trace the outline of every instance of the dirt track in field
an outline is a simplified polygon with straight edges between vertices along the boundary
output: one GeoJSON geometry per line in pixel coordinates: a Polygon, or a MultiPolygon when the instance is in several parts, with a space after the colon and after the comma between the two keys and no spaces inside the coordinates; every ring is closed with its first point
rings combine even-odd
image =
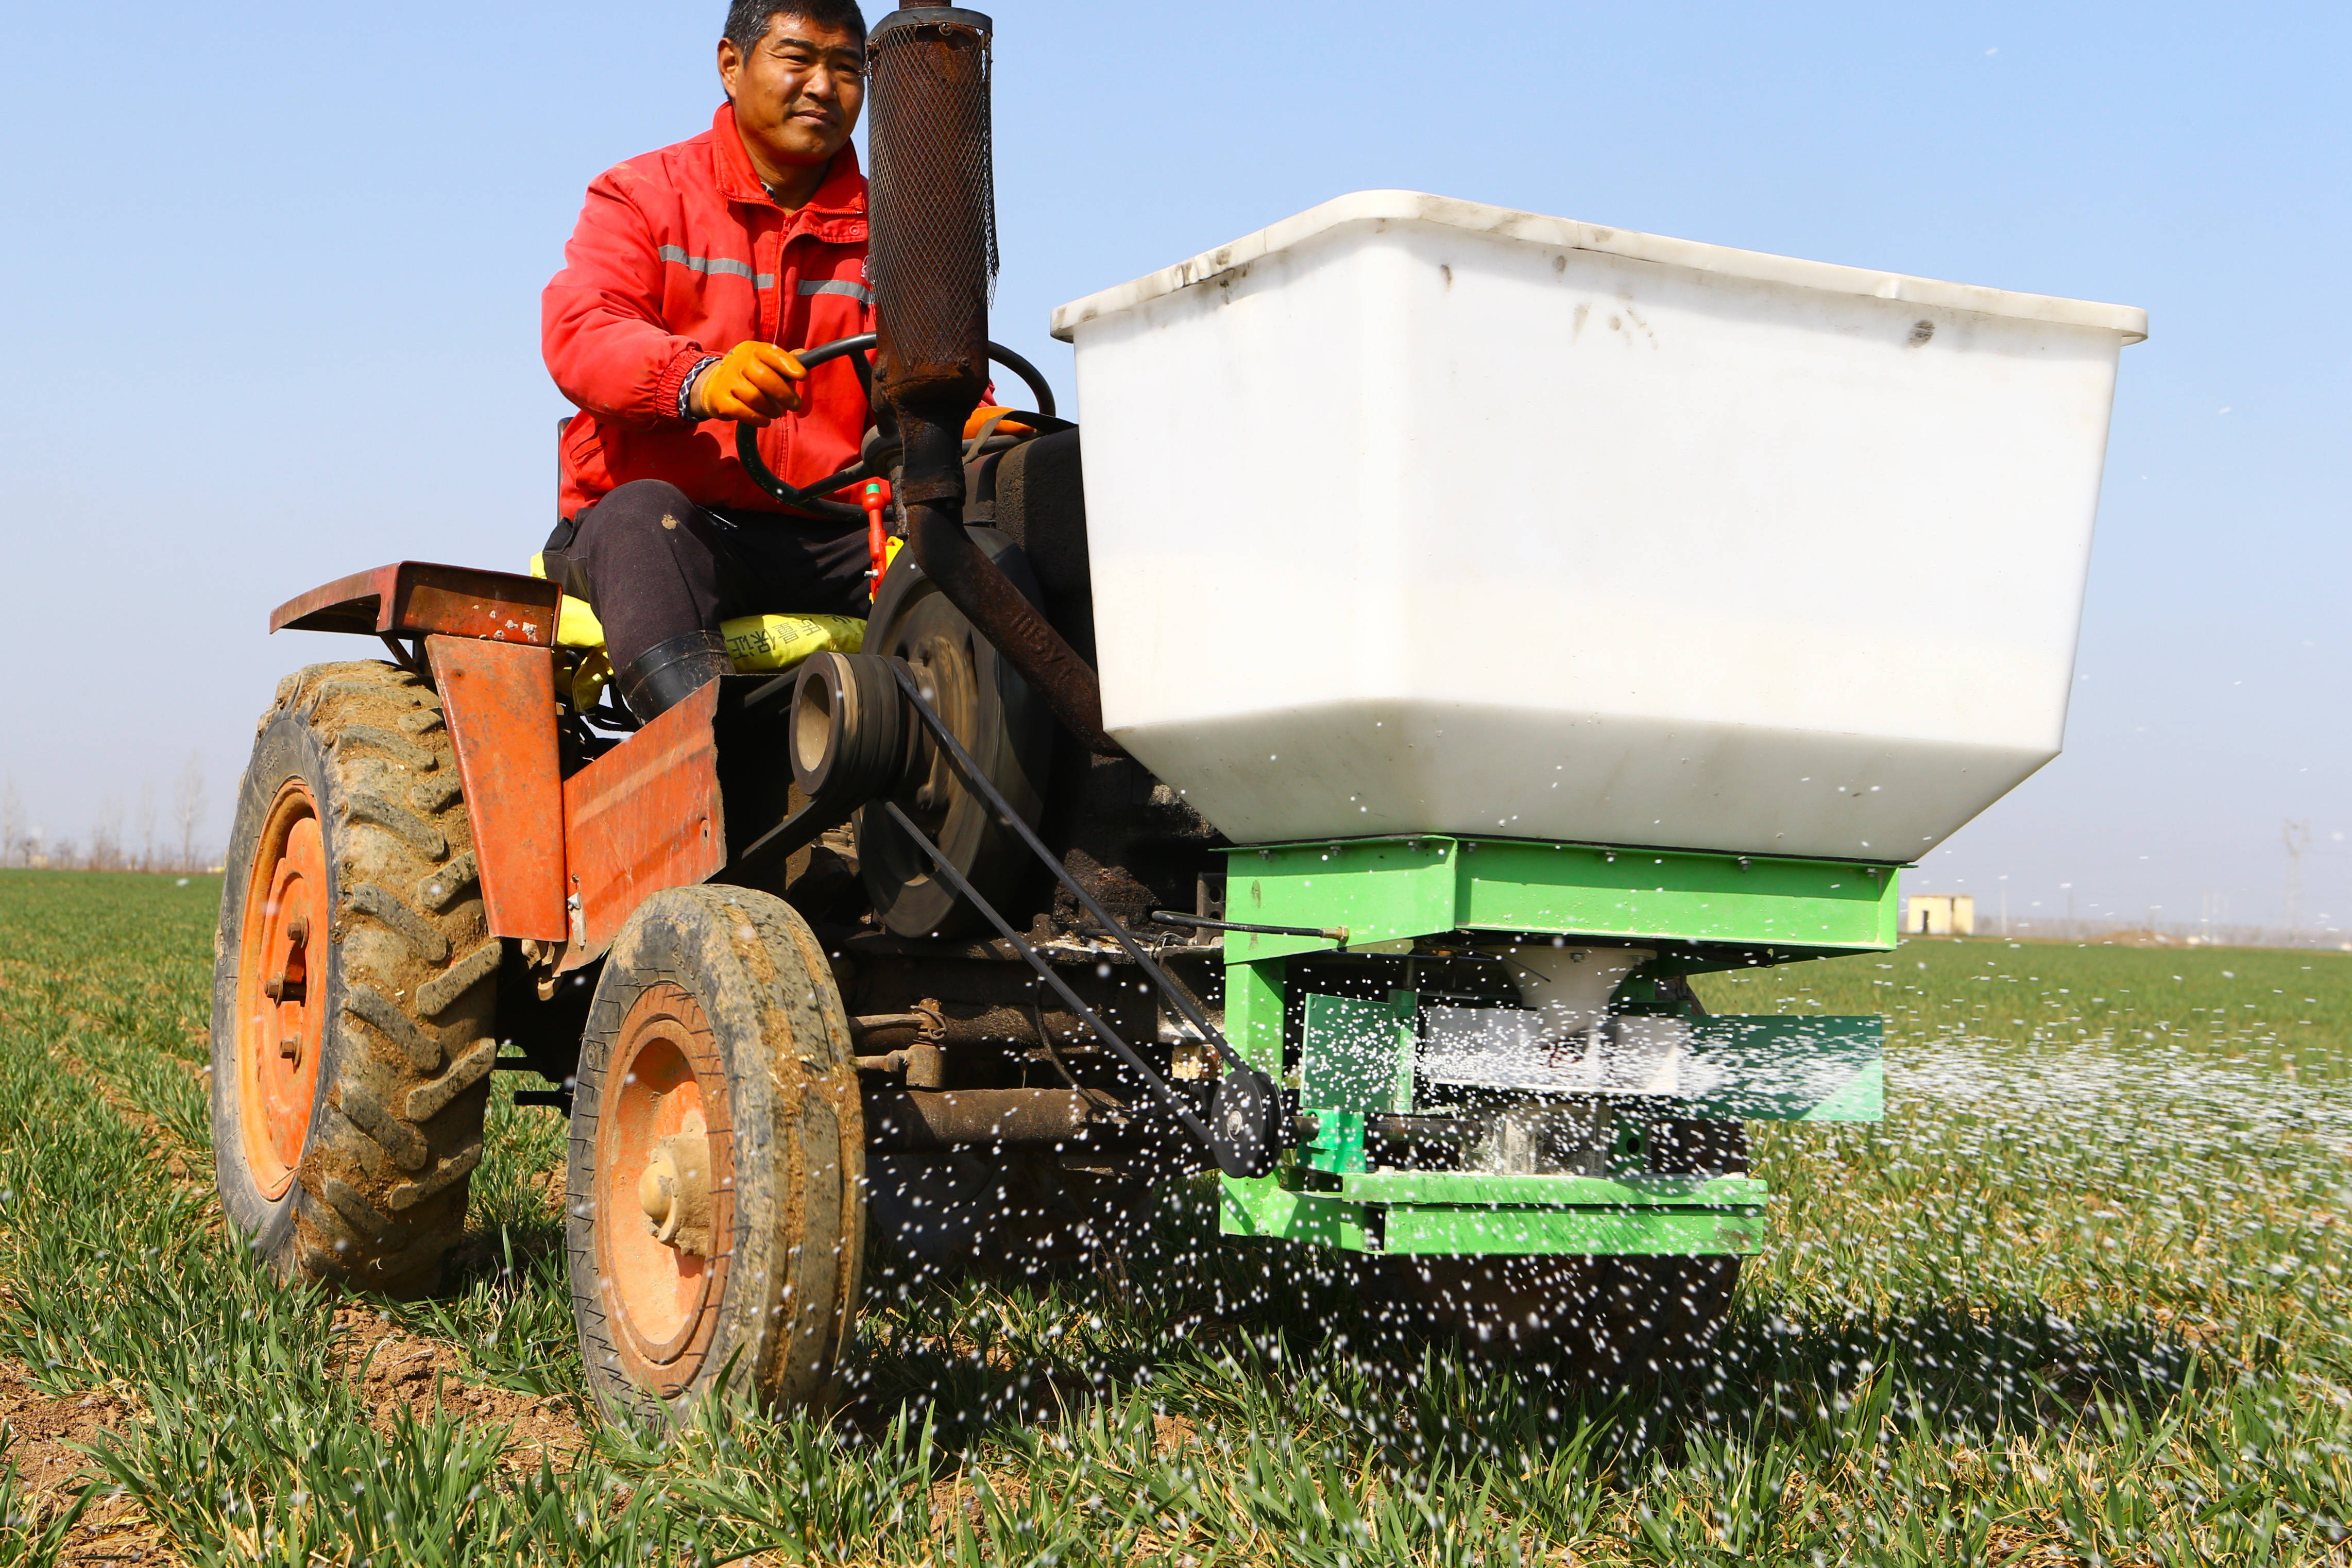
{"type": "MultiPolygon", "coordinates": [[[[12,1436],[7,1451],[24,1487],[24,1500],[37,1519],[52,1517],[70,1508],[80,1490],[90,1483],[91,1464],[86,1447],[115,1434],[138,1413],[132,1402],[112,1391],[100,1391],[78,1399],[55,1398],[36,1387],[19,1364],[0,1360],[0,1419],[12,1436]]],[[[100,1492],[70,1532],[60,1563],[76,1565],[132,1562],[168,1564],[180,1562],[132,1505],[100,1492]]]]}
{"type": "MultiPolygon", "coordinates": [[[[116,1435],[140,1414],[138,1405],[124,1394],[102,1389],[79,1398],[58,1398],[41,1390],[22,1365],[0,1357],[0,1422],[9,1436],[5,1449],[36,1521],[69,1510],[85,1488],[92,1494],[58,1561],[74,1565],[130,1562],[168,1564],[181,1562],[132,1503],[110,1495],[103,1468],[89,1450],[116,1435]]],[[[359,1385],[374,1427],[388,1434],[399,1411],[428,1423],[439,1410],[509,1429],[506,1465],[535,1469],[542,1458],[563,1470],[586,1446],[567,1398],[541,1396],[468,1381],[462,1352],[447,1342],[401,1329],[373,1306],[354,1302],[335,1310],[329,1364],[359,1385]]],[[[52,1039],[43,1042],[58,1069],[80,1082],[129,1127],[176,1187],[209,1194],[213,1182],[202,1151],[189,1151],[166,1124],[89,1061],[75,1058],[52,1039]]],[[[75,1011],[67,1016],[79,1028],[103,1028],[102,1020],[75,1011]]],[[[202,1087],[212,1069],[202,1062],[188,1062],[187,1072],[202,1087]]]]}
{"type": "Polygon", "coordinates": [[[378,1430],[391,1431],[394,1410],[403,1409],[424,1420],[440,1407],[510,1428],[509,1459],[535,1465],[542,1455],[560,1468],[586,1445],[569,1400],[560,1396],[541,1396],[467,1381],[461,1353],[446,1342],[403,1331],[364,1303],[340,1307],[334,1314],[335,1346],[330,1363],[359,1384],[378,1430]]]}

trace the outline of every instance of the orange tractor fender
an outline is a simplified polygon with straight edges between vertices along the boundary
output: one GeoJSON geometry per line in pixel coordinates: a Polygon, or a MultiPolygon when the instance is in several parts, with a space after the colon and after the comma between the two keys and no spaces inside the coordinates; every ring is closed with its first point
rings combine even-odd
{"type": "Polygon", "coordinates": [[[557,584],[536,577],[426,563],[404,561],[345,577],[299,596],[272,611],[268,628],[349,632],[381,637],[404,664],[415,658],[398,639],[418,642],[442,700],[471,824],[489,933],[562,946],[558,970],[578,968],[604,953],[637,903],[655,890],[702,882],[726,865],[727,850],[714,737],[715,684],[674,707],[567,780],[560,773],[555,687],[557,584]]]}

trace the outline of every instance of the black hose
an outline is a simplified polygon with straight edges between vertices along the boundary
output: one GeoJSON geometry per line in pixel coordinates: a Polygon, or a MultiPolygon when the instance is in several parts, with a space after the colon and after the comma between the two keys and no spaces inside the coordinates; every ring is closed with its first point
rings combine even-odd
{"type": "MultiPolygon", "coordinates": [[[[1262,1073],[1262,1069],[1241,1055],[1209,1021],[1189,993],[1174,983],[1133,936],[1094,898],[1013,807],[922,694],[908,666],[894,659],[892,668],[902,695],[969,787],[1015,833],[1087,914],[1111,937],[1202,1038],[1212,1047],[1235,1073],[1262,1073]]],[[[969,885],[958,882],[959,892],[969,885]]]]}
{"type": "Polygon", "coordinates": [[[1269,1074],[1240,1054],[1208,1020],[1188,991],[1178,985],[1054,855],[1009,804],[922,694],[908,665],[889,660],[903,697],[971,790],[1008,824],[1086,912],[1103,928],[1224,1064],[1208,1126],[1193,1116],[1167,1082],[1082,1004],[1046,963],[1000,915],[892,800],[882,799],[880,805],[934,862],[943,878],[986,917],[1080,1017],[1140,1073],[1186,1128],[1209,1148],[1222,1170],[1235,1176],[1258,1177],[1271,1170],[1280,1136],[1281,1091],[1269,1074]]]}
{"type": "Polygon", "coordinates": [[[986,346],[992,360],[1014,371],[1029,388],[1037,401],[1038,412],[1050,417],[1056,414],[1055,403],[1050,386],[1041,373],[1024,358],[1003,345],[992,342],[986,346]]]}

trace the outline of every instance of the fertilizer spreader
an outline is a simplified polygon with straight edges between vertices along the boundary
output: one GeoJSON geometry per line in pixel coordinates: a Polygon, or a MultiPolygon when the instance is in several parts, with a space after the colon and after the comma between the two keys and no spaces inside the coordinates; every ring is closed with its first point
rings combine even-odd
{"type": "Polygon", "coordinates": [[[1573,1334],[1580,1358],[1633,1376],[1703,1350],[1745,1257],[1765,1245],[1768,1190],[1747,1170],[1745,1121],[1876,1118],[1884,1090],[1875,1017],[1707,1016],[1688,975],[1894,947],[1899,871],[2058,752],[2118,351],[2145,331],[2139,311],[1769,257],[1399,191],[1354,194],[1055,313],[1074,353],[1087,448],[1036,371],[989,342],[988,18],[933,5],[894,11],[873,31],[874,273],[880,331],[803,354],[853,362],[874,391],[865,456],[818,488],[766,480],[780,508],[819,513],[887,483],[888,561],[863,627],[810,625],[784,668],[772,625],[730,674],[642,724],[601,688],[591,609],[535,577],[410,562],[356,574],[281,605],[270,626],[382,637],[392,659],[311,666],[280,686],[243,784],[224,899],[211,1074],[220,1187],[230,1218],[283,1270],[398,1293],[431,1289],[462,1226],[492,1072],[524,1068],[572,1125],[565,1221],[582,1351],[605,1407],[667,1417],[729,1379],[776,1404],[818,1399],[833,1376],[869,1265],[1052,1256],[1115,1224],[1146,1185],[1215,1167],[1229,1237],[1362,1254],[1364,1288],[1494,1342],[1573,1334]],[[964,440],[993,361],[1030,385],[1035,407],[964,440]]]}

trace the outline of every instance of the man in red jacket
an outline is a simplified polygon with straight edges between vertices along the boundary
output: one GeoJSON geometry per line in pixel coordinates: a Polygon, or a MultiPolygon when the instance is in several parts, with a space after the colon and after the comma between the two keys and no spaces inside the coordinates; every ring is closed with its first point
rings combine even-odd
{"type": "Polygon", "coordinates": [[[803,488],[854,462],[868,419],[868,399],[846,357],[805,371],[788,351],[872,330],[872,297],[866,282],[866,184],[849,141],[864,100],[865,24],[855,0],[732,0],[717,59],[727,99],[707,133],[613,167],[593,182],[562,270],[543,292],[543,356],[559,387],[580,409],[561,439],[561,522],[545,549],[547,574],[596,607],[624,701],[643,721],[731,668],[718,627],[723,616],[765,610],[865,615],[867,604],[866,531],[780,512],[736,458],[737,422],[758,426],[761,457],[785,481],[803,488]]]}

